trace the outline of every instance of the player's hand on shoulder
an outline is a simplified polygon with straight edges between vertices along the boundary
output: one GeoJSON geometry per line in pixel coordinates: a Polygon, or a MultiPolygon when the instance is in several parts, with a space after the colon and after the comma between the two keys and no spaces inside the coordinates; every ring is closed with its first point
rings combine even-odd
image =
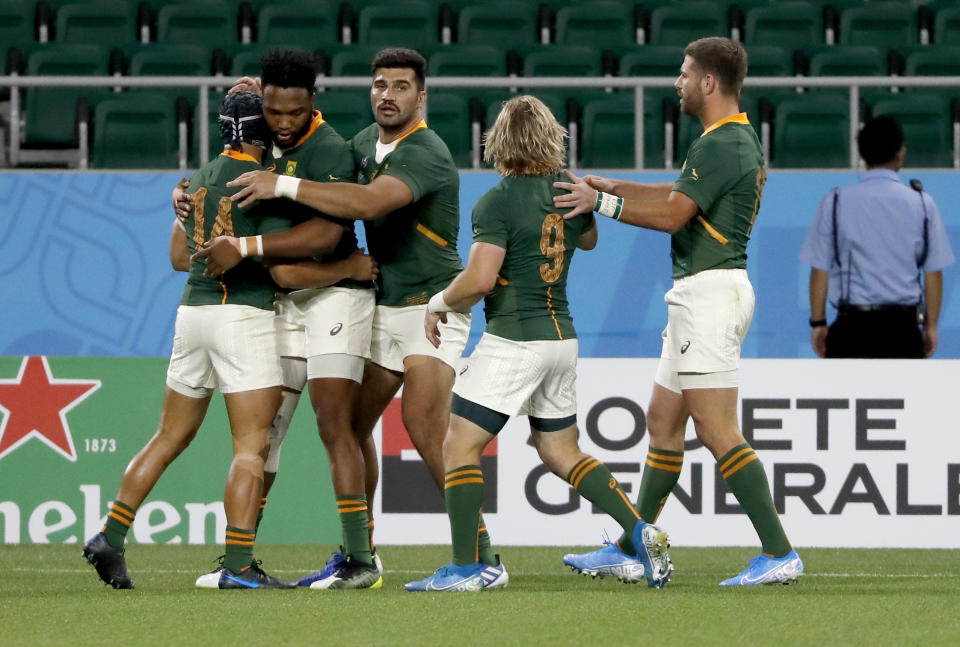
{"type": "Polygon", "coordinates": [[[262,86],[260,77],[244,76],[237,80],[227,93],[230,94],[240,91],[250,91],[262,96],[262,86]]]}
{"type": "Polygon", "coordinates": [[[206,268],[203,274],[208,277],[218,277],[228,270],[236,266],[243,258],[240,249],[239,238],[227,236],[219,236],[211,240],[201,249],[194,253],[191,257],[191,261],[206,259],[206,268]]]}
{"type": "Polygon", "coordinates": [[[348,258],[350,273],[348,278],[355,280],[366,281],[372,281],[376,280],[379,274],[379,269],[375,260],[372,256],[365,254],[365,249],[361,248],[351,254],[348,258]]]}
{"type": "Polygon", "coordinates": [[[239,191],[231,196],[231,200],[238,203],[239,208],[248,206],[258,199],[271,199],[275,197],[275,190],[278,176],[270,171],[260,170],[246,172],[226,183],[226,187],[244,187],[239,191]]]}
{"type": "Polygon", "coordinates": [[[445,312],[438,313],[430,312],[428,308],[425,313],[424,327],[427,340],[436,348],[439,348],[441,341],[439,329],[439,322],[447,323],[447,316],[445,312]]]}
{"type": "Polygon", "coordinates": [[[592,212],[596,204],[597,190],[568,170],[564,170],[571,182],[554,182],[553,187],[568,192],[553,197],[554,206],[560,209],[570,209],[567,213],[563,214],[564,219],[569,219],[582,214],[592,212]]]}
{"type": "Polygon", "coordinates": [[[172,194],[172,202],[174,211],[176,216],[180,222],[184,222],[190,217],[192,209],[192,204],[186,192],[190,182],[186,177],[180,179],[174,188],[172,194]]]}

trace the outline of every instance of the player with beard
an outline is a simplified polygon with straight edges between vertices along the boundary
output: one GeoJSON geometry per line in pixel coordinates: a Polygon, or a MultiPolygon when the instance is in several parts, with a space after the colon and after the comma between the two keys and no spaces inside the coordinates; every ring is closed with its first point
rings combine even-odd
{"type": "MultiPolygon", "coordinates": [[[[663,334],[663,349],[647,414],[650,442],[636,507],[642,519],[654,523],[681,472],[686,424],[692,416],[697,436],[716,458],[719,472],[751,521],[761,541],[762,551],[741,574],[720,584],[734,586],[796,581],[804,565],[788,540],[776,512],[765,472],[759,458],[740,432],[737,414],[740,350],[753,314],[755,295],[746,270],[746,246],[758,212],[766,176],[763,155],[756,133],[739,107],[739,95],[747,69],[747,55],[740,43],[712,36],[688,44],[676,84],[682,112],[700,120],[705,132],[691,145],[679,178],[672,184],[646,184],[589,176],[555,184],[570,192],[553,198],[557,208],[572,209],[565,218],[593,211],[631,225],[671,233],[674,287],[665,295],[669,319],[663,334]]],[[[575,570],[603,574],[636,557],[629,537],[622,536],[619,542],[585,555],[567,555],[563,560],[575,570]]]]}

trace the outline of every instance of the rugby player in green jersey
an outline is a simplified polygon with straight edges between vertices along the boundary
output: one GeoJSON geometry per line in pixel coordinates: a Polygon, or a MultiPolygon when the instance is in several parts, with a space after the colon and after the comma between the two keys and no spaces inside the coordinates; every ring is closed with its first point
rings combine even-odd
{"type": "MultiPolygon", "coordinates": [[[[194,261],[179,308],[160,421],[156,434],[128,465],[102,531],[85,543],[83,555],[96,569],[101,579],[115,588],[133,588],[125,563],[123,544],[137,509],[170,463],[188,446],[202,424],[214,389],[219,389],[223,394],[230,420],[234,454],[224,492],[226,554],[217,570],[196,580],[198,587],[219,589],[286,588],[294,586],[264,573],[253,556],[256,517],[263,483],[264,456],[268,445],[268,429],[279,406],[281,375],[276,348],[273,307],[274,284],[261,264],[249,259],[218,280],[204,276],[204,263],[194,261]]],[[[219,127],[228,149],[193,175],[188,191],[193,204],[192,215],[185,224],[185,233],[193,249],[219,234],[257,235],[260,220],[254,215],[259,207],[243,208],[230,202],[224,183],[243,169],[259,168],[267,131],[263,123],[260,98],[252,93],[238,93],[227,98],[220,108],[219,127]]]]}
{"type": "MultiPolygon", "coordinates": [[[[347,279],[333,285],[277,293],[278,343],[284,375],[284,400],[271,432],[272,445],[267,464],[267,484],[264,500],[278,468],[280,448],[304,386],[308,386],[320,435],[327,451],[342,529],[342,555],[323,573],[303,578],[297,583],[314,589],[377,588],[382,584],[380,562],[372,553],[365,487],[365,462],[352,420],[370,344],[375,298],[372,282],[347,279]]],[[[314,108],[316,67],[309,53],[290,50],[273,50],[262,59],[262,76],[258,79],[242,78],[236,86],[262,90],[264,115],[274,139],[267,158],[268,169],[285,178],[303,178],[319,182],[351,181],[355,175],[352,149],[314,108]]],[[[353,221],[332,218],[302,204],[283,199],[271,204],[263,230],[272,233],[284,232],[297,225],[296,234],[285,239],[267,235],[264,245],[268,256],[296,257],[309,256],[324,264],[347,260],[358,251],[353,221]]],[[[209,251],[208,272],[219,272],[217,250],[230,252],[239,262],[241,239],[227,238],[214,242],[209,251]]]]}
{"type": "Polygon", "coordinates": [[[438,326],[453,313],[467,310],[484,298],[487,329],[455,383],[450,424],[443,447],[447,509],[453,542],[453,561],[425,579],[405,584],[408,591],[477,591],[506,584],[502,565],[492,566],[479,561],[477,531],[484,486],[479,457],[512,415],[527,415],[537,452],[550,470],[611,516],[638,545],[640,554],[631,564],[621,566],[621,576],[629,581],[646,577],[650,586],[659,588],[668,580],[671,569],[665,532],[642,521],[606,465],[579,450],[576,420],[576,371],[578,344],[567,302],[566,285],[574,250],[595,248],[598,230],[592,213],[565,221],[553,206],[554,183],[562,178],[566,131],[540,100],[525,94],[507,101],[486,137],[485,156],[504,179],[477,202],[472,215],[474,236],[467,267],[449,286],[432,296],[424,321],[426,338],[440,346],[444,333],[438,326]]]}
{"type": "MultiPolygon", "coordinates": [[[[377,53],[372,63],[373,81],[370,99],[376,122],[351,139],[359,170],[359,184],[321,183],[262,172],[245,173],[230,185],[244,187],[233,197],[243,205],[258,199],[287,197],[339,218],[364,220],[369,250],[379,264],[381,281],[374,318],[370,361],[366,364],[355,426],[366,446],[376,422],[402,384],[402,421],[442,493],[444,478],[441,442],[448,424],[455,363],[465,346],[469,330],[469,314],[454,312],[443,326],[444,342],[436,349],[422,335],[422,321],[429,297],[446,286],[462,268],[456,249],[459,221],[459,175],[446,145],[423,121],[421,109],[426,99],[424,58],[414,50],[390,47],[377,53]]],[[[296,226],[287,233],[263,237],[268,255],[286,255],[284,250],[302,237],[296,226]]],[[[483,561],[492,565],[499,562],[490,549],[486,528],[481,522],[479,539],[483,561]]],[[[377,480],[375,456],[367,458],[367,500],[371,501],[377,480]]],[[[224,249],[227,264],[238,256],[224,249]]]]}
{"type": "MultiPolygon", "coordinates": [[[[673,287],[664,297],[669,309],[661,357],[647,414],[650,442],[636,507],[641,517],[654,523],[679,477],[683,459],[684,435],[688,419],[692,417],[697,436],[715,457],[719,471],[751,521],[761,541],[763,551],[741,574],[720,583],[726,587],[796,581],[804,565],[791,545],[778,518],[762,463],[740,432],[737,414],[740,350],[753,314],[755,296],[746,271],[746,246],[758,211],[766,176],[761,147],[745,113],[739,110],[739,95],[747,69],[747,55],[740,44],[725,38],[709,37],[688,44],[676,84],[682,112],[700,120],[705,132],[691,145],[679,178],[672,184],[646,184],[589,176],[554,185],[569,192],[553,199],[557,208],[570,209],[565,218],[594,211],[630,225],[668,232],[672,235],[673,287]]],[[[593,553],[567,556],[564,561],[576,571],[632,558],[634,547],[625,535],[619,541],[593,553]]]]}

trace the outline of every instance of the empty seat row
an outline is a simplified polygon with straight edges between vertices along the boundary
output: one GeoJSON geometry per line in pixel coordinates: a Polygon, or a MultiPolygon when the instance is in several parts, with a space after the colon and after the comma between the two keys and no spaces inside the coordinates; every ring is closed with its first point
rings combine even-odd
{"type": "Polygon", "coordinates": [[[279,43],[312,47],[339,42],[389,44],[423,47],[452,42],[519,46],[550,42],[591,46],[616,47],[645,43],[682,45],[703,35],[730,35],[747,43],[799,47],[812,43],[867,44],[885,47],[933,43],[960,43],[960,7],[950,3],[915,6],[908,2],[879,1],[866,3],[777,1],[765,4],[719,0],[624,2],[609,1],[552,3],[506,1],[438,3],[414,0],[404,2],[340,3],[330,1],[268,2],[221,0],[198,0],[194,2],[118,2],[103,0],[39,3],[48,10],[31,10],[32,3],[22,0],[0,0],[0,42],[23,45],[35,41],[132,43],[137,42],[200,42],[229,50],[250,42],[279,43]]]}
{"type": "MultiPolygon", "coordinates": [[[[91,133],[90,162],[94,168],[172,168],[201,165],[199,138],[200,124],[204,117],[181,100],[146,92],[136,95],[122,95],[101,99],[86,111],[84,133],[91,133]]],[[[766,142],[769,164],[775,168],[846,168],[850,164],[848,103],[841,96],[799,95],[795,98],[764,104],[760,114],[749,115],[766,142]]],[[[584,168],[632,168],[634,164],[634,106],[631,98],[621,95],[595,96],[582,103],[559,94],[537,93],[571,130],[571,151],[578,151],[572,163],[584,168]]],[[[908,167],[948,167],[954,165],[954,139],[960,132],[960,97],[948,98],[940,94],[894,96],[865,106],[860,118],[884,114],[896,116],[904,126],[908,147],[908,167]]],[[[437,91],[427,101],[427,120],[451,149],[459,167],[468,167],[479,158],[479,133],[493,121],[507,95],[489,96],[485,104],[474,98],[466,109],[460,96],[437,91]]],[[[651,168],[674,167],[682,161],[689,145],[703,130],[698,121],[680,115],[669,99],[644,103],[645,165],[651,168]]],[[[348,137],[372,121],[367,95],[344,93],[318,93],[317,106],[332,125],[348,137]]],[[[208,122],[210,155],[218,153],[220,145],[216,127],[216,109],[220,95],[211,94],[208,122]]]]}

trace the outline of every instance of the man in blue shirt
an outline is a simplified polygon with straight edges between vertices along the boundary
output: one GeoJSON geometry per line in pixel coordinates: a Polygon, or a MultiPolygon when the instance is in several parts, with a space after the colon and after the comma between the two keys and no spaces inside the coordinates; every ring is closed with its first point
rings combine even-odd
{"type": "Polygon", "coordinates": [[[833,189],[823,199],[800,253],[800,260],[810,264],[811,345],[818,356],[832,358],[922,358],[932,356],[938,344],[937,325],[942,295],[942,268],[955,262],[939,211],[918,180],[903,185],[897,174],[903,165],[907,150],[901,125],[892,117],[882,116],[869,121],[858,135],[858,150],[868,169],[857,184],[833,189]],[[827,297],[837,309],[837,319],[827,328],[825,306],[827,297]]]}

